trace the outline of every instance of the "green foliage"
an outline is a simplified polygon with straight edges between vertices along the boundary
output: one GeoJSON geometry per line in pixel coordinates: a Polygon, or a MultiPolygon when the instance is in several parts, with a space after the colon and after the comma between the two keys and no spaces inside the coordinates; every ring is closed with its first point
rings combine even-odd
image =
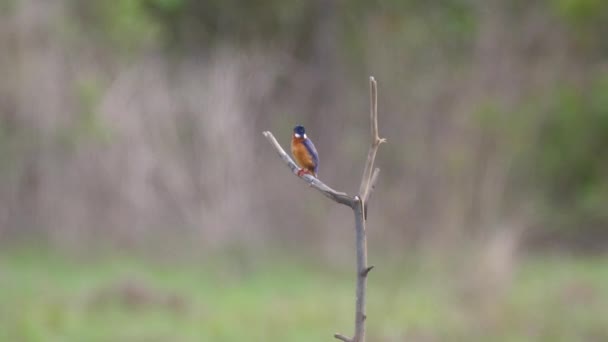
{"type": "Polygon", "coordinates": [[[581,88],[567,86],[560,90],[549,109],[545,124],[541,131],[532,159],[536,167],[536,180],[553,210],[550,212],[563,222],[567,219],[566,225],[581,224],[608,226],[608,159],[604,158],[608,145],[608,75],[603,75],[587,87],[581,88]]]}
{"type": "Polygon", "coordinates": [[[86,142],[110,142],[111,134],[110,128],[104,123],[99,114],[98,109],[103,90],[100,84],[92,80],[87,80],[76,83],[74,91],[76,95],[77,103],[78,107],[73,118],[66,127],[61,128],[57,134],[59,143],[72,152],[79,146],[86,142]]]}
{"type": "Polygon", "coordinates": [[[13,165],[14,161],[15,153],[15,144],[17,139],[15,138],[7,124],[0,120],[0,175],[4,176],[4,172],[13,165]]]}
{"type": "MultiPolygon", "coordinates": [[[[138,49],[148,43],[155,41],[158,35],[159,28],[155,21],[151,18],[145,10],[145,0],[120,0],[108,2],[106,1],[89,1],[71,0],[72,4],[71,8],[75,12],[78,23],[83,32],[96,41],[109,47],[114,47],[127,52],[138,49]]],[[[166,0],[162,2],[170,2],[166,0]]]]}
{"type": "Polygon", "coordinates": [[[601,0],[553,0],[554,5],[558,12],[568,19],[578,24],[584,24],[587,22],[597,22],[607,15],[606,12],[608,9],[608,2],[601,0]]]}
{"type": "Polygon", "coordinates": [[[392,33],[402,34],[406,31],[419,33],[421,44],[423,40],[427,43],[430,35],[434,40],[441,39],[446,45],[459,46],[463,41],[458,37],[469,36],[474,31],[475,17],[471,2],[463,0],[453,0],[430,4],[417,1],[397,1],[393,0],[336,2],[308,1],[255,0],[251,1],[227,0],[197,1],[193,0],[145,0],[147,10],[161,25],[165,34],[165,40],[173,46],[184,45],[188,48],[201,47],[205,49],[219,41],[228,41],[245,44],[255,41],[269,42],[286,46],[299,58],[313,50],[314,35],[318,33],[319,17],[331,16],[342,39],[340,42],[351,48],[350,57],[358,57],[359,44],[365,42],[367,22],[370,17],[381,22],[392,33]]]}
{"type": "Polygon", "coordinates": [[[270,0],[255,0],[249,1],[227,0],[198,1],[194,0],[144,0],[148,12],[161,23],[165,36],[165,40],[173,45],[206,46],[221,40],[226,40],[244,43],[257,39],[276,40],[285,40],[298,38],[302,34],[311,29],[308,23],[312,17],[313,2],[270,0]]]}
{"type": "Polygon", "coordinates": [[[23,170],[24,162],[30,154],[35,142],[36,133],[30,129],[26,129],[23,127],[18,127],[16,123],[9,120],[7,120],[8,116],[4,118],[0,117],[0,177],[2,177],[2,186],[14,185],[18,180],[22,174],[23,170]]]}
{"type": "Polygon", "coordinates": [[[478,105],[478,108],[474,115],[478,123],[486,134],[501,142],[507,142],[507,144],[500,144],[507,148],[517,146],[526,131],[530,118],[525,108],[519,108],[515,111],[509,111],[502,109],[500,105],[491,101],[486,101],[486,103],[478,105]]]}
{"type": "Polygon", "coordinates": [[[556,11],[574,30],[579,42],[584,46],[592,50],[600,49],[604,54],[608,52],[608,45],[605,38],[608,33],[608,2],[601,0],[553,0],[552,2],[556,11]]]}
{"type": "Polygon", "coordinates": [[[0,0],[0,17],[3,15],[7,15],[12,14],[12,13],[15,9],[16,1],[18,0],[0,0]]]}

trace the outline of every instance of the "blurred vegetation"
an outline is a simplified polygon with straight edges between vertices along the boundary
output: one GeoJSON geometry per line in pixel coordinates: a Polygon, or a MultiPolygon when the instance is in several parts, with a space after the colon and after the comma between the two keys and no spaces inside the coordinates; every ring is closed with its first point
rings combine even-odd
{"type": "Polygon", "coordinates": [[[593,48],[600,48],[604,54],[608,51],[608,46],[601,37],[608,32],[608,26],[607,22],[608,16],[608,5],[604,1],[590,0],[553,0],[553,5],[557,13],[565,19],[570,24],[578,38],[588,47],[593,48]]]}
{"type": "Polygon", "coordinates": [[[547,215],[555,226],[578,229],[603,227],[608,228],[608,211],[606,207],[608,192],[608,162],[602,157],[608,145],[608,79],[605,74],[599,74],[586,85],[581,87],[565,86],[555,95],[547,110],[549,114],[543,124],[536,144],[530,147],[533,156],[530,162],[534,161],[537,166],[535,175],[549,211],[547,215]]]}
{"type": "MultiPolygon", "coordinates": [[[[0,256],[0,327],[0,339],[10,341],[116,341],[166,340],[179,341],[237,341],[243,339],[258,341],[322,341],[330,339],[336,330],[346,331],[353,325],[350,313],[353,302],[352,275],[343,268],[324,266],[295,258],[268,259],[260,258],[244,263],[229,257],[221,257],[182,263],[122,256],[100,259],[88,256],[83,259],[36,252],[4,252],[0,256]]],[[[508,292],[493,299],[491,307],[470,299],[465,279],[447,275],[436,267],[414,259],[409,263],[386,264],[377,270],[369,285],[368,336],[372,341],[487,341],[490,336],[495,341],[602,341],[608,339],[605,323],[608,306],[608,267],[606,258],[572,258],[544,257],[527,260],[514,277],[513,286],[508,292]]]]}
{"type": "Polygon", "coordinates": [[[103,1],[94,1],[84,2],[76,0],[70,0],[69,5],[76,20],[76,24],[80,29],[78,33],[83,33],[98,44],[102,44],[106,48],[117,49],[124,52],[130,52],[137,51],[152,41],[158,38],[158,32],[161,27],[146,11],[144,0],[121,0],[111,4],[103,1]]]}
{"type": "MultiPolygon", "coordinates": [[[[265,94],[243,105],[251,112],[246,125],[287,129],[295,117],[318,131],[326,157],[358,155],[359,143],[348,136],[333,140],[327,133],[337,131],[365,132],[364,124],[337,117],[365,103],[363,77],[368,71],[383,79],[386,135],[400,137],[386,151],[387,182],[401,185],[387,188],[389,202],[400,201],[405,193],[412,193],[417,202],[407,214],[414,221],[407,226],[445,226],[445,222],[435,222],[439,212],[461,211],[463,217],[456,220],[465,228],[488,224],[477,222],[484,210],[483,185],[473,183],[495,164],[504,166],[504,174],[490,182],[505,184],[494,191],[497,197],[510,197],[507,203],[532,202],[540,208],[535,224],[546,229],[558,227],[584,234],[586,230],[608,229],[608,167],[602,156],[608,144],[608,83],[606,74],[608,5],[599,0],[493,1],[450,0],[429,2],[410,0],[343,1],[215,0],[119,0],[112,2],[64,0],[65,15],[48,20],[49,36],[58,44],[49,44],[49,59],[37,51],[48,45],[15,43],[20,39],[43,42],[41,30],[7,21],[1,38],[17,52],[0,57],[0,69],[9,71],[0,100],[0,153],[5,169],[21,163],[33,169],[44,167],[25,156],[51,156],[64,148],[75,154],[87,141],[108,142],[119,139],[116,116],[108,119],[109,92],[122,77],[157,56],[162,56],[156,79],[145,84],[172,89],[183,82],[177,77],[181,66],[199,58],[209,64],[224,45],[235,47],[231,55],[248,55],[258,46],[284,59],[259,74],[274,74],[265,94]],[[24,100],[30,92],[45,93],[28,85],[37,83],[39,58],[57,71],[66,93],[48,94],[57,121],[45,128],[32,117],[43,115],[24,100]],[[293,114],[277,115],[292,103],[293,114]],[[338,97],[353,101],[351,105],[338,105],[338,97]],[[450,204],[458,198],[465,198],[465,204],[450,204]],[[40,132],[44,131],[37,140],[29,141],[40,132]]],[[[161,90],[172,102],[165,107],[175,111],[176,126],[188,128],[188,136],[166,150],[194,150],[194,144],[206,143],[206,133],[193,128],[197,118],[176,94],[161,90]]],[[[1,1],[6,18],[28,12],[28,2],[1,1]]],[[[395,207],[384,213],[386,227],[395,223],[402,208],[395,207]]],[[[259,67],[255,65],[238,76],[246,80],[259,67]]],[[[127,97],[129,87],[115,91],[127,97]]],[[[47,4],[54,14],[61,10],[47,4]]],[[[193,197],[206,198],[210,191],[193,197]]]]}
{"type": "MultiPolygon", "coordinates": [[[[388,35],[409,35],[420,30],[420,41],[413,44],[412,49],[423,48],[429,44],[428,39],[444,39],[435,44],[458,47],[471,42],[476,29],[480,6],[478,2],[465,0],[433,2],[383,0],[375,1],[351,1],[347,2],[317,1],[306,2],[269,0],[244,2],[238,1],[147,0],[145,8],[160,24],[166,34],[164,39],[169,43],[186,43],[190,46],[204,46],[208,43],[227,40],[245,43],[256,41],[290,42],[304,47],[291,52],[313,50],[315,16],[334,5],[335,17],[344,35],[345,49],[349,42],[360,44],[366,26],[361,24],[372,18],[379,18],[386,27],[388,35]]],[[[608,89],[604,73],[593,74],[591,66],[589,79],[584,86],[562,84],[545,99],[549,103],[536,143],[514,146],[520,154],[533,158],[523,158],[523,167],[534,169],[534,181],[543,204],[550,209],[545,218],[550,224],[580,230],[601,226],[608,229],[608,177],[608,166],[602,155],[608,144],[608,89]]],[[[608,27],[608,5],[604,1],[588,0],[553,0],[545,3],[550,11],[555,11],[571,29],[576,43],[580,43],[590,58],[605,58],[608,46],[603,46],[608,27]]],[[[516,123],[508,115],[489,115],[495,119],[481,123],[490,129],[508,129],[515,138],[507,139],[506,144],[521,145],[521,136],[537,119],[525,105],[515,109],[516,123]]],[[[357,61],[360,49],[352,49],[346,60],[357,61]]],[[[514,1],[514,8],[525,11],[528,5],[514,1]]]]}
{"type": "Polygon", "coordinates": [[[0,341],[127,341],[160,340],[193,341],[325,341],[336,331],[348,332],[352,322],[353,291],[351,214],[293,180],[259,133],[269,128],[286,147],[293,124],[305,124],[321,155],[320,177],[334,188],[351,193],[357,189],[368,144],[368,76],[373,74],[379,82],[380,131],[388,140],[377,156],[382,175],[370,208],[369,245],[371,263],[377,266],[369,283],[369,341],[565,341],[605,341],[608,301],[608,262],[601,256],[568,257],[573,247],[606,249],[608,238],[608,55],[608,2],[600,0],[441,0],[301,0],[144,0],[84,1],[0,0],[0,297],[0,341]],[[536,253],[544,245],[557,245],[558,254],[536,253]]]}

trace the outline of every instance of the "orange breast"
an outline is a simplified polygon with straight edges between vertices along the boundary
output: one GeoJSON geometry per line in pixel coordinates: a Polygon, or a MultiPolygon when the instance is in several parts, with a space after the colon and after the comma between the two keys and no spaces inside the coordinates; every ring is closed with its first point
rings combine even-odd
{"type": "Polygon", "coordinates": [[[292,154],[297,164],[302,168],[314,173],[314,169],[315,165],[312,156],[308,152],[307,148],[303,143],[303,138],[292,138],[291,149],[292,154]]]}

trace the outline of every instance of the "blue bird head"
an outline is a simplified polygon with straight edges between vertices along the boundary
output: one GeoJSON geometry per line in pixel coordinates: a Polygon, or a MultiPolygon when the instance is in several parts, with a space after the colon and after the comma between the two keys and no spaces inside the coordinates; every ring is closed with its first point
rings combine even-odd
{"type": "Polygon", "coordinates": [[[305,128],[303,126],[299,125],[298,125],[294,127],[294,135],[299,138],[301,137],[305,137],[305,128]]]}

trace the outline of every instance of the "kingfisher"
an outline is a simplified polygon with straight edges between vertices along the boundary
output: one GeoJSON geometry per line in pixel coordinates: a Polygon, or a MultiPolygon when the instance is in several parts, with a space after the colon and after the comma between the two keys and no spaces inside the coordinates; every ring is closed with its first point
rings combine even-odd
{"type": "Polygon", "coordinates": [[[300,125],[294,127],[291,145],[291,151],[294,158],[300,169],[297,176],[302,176],[305,172],[317,178],[317,173],[319,164],[319,160],[317,151],[312,141],[308,138],[304,127],[300,125]]]}

